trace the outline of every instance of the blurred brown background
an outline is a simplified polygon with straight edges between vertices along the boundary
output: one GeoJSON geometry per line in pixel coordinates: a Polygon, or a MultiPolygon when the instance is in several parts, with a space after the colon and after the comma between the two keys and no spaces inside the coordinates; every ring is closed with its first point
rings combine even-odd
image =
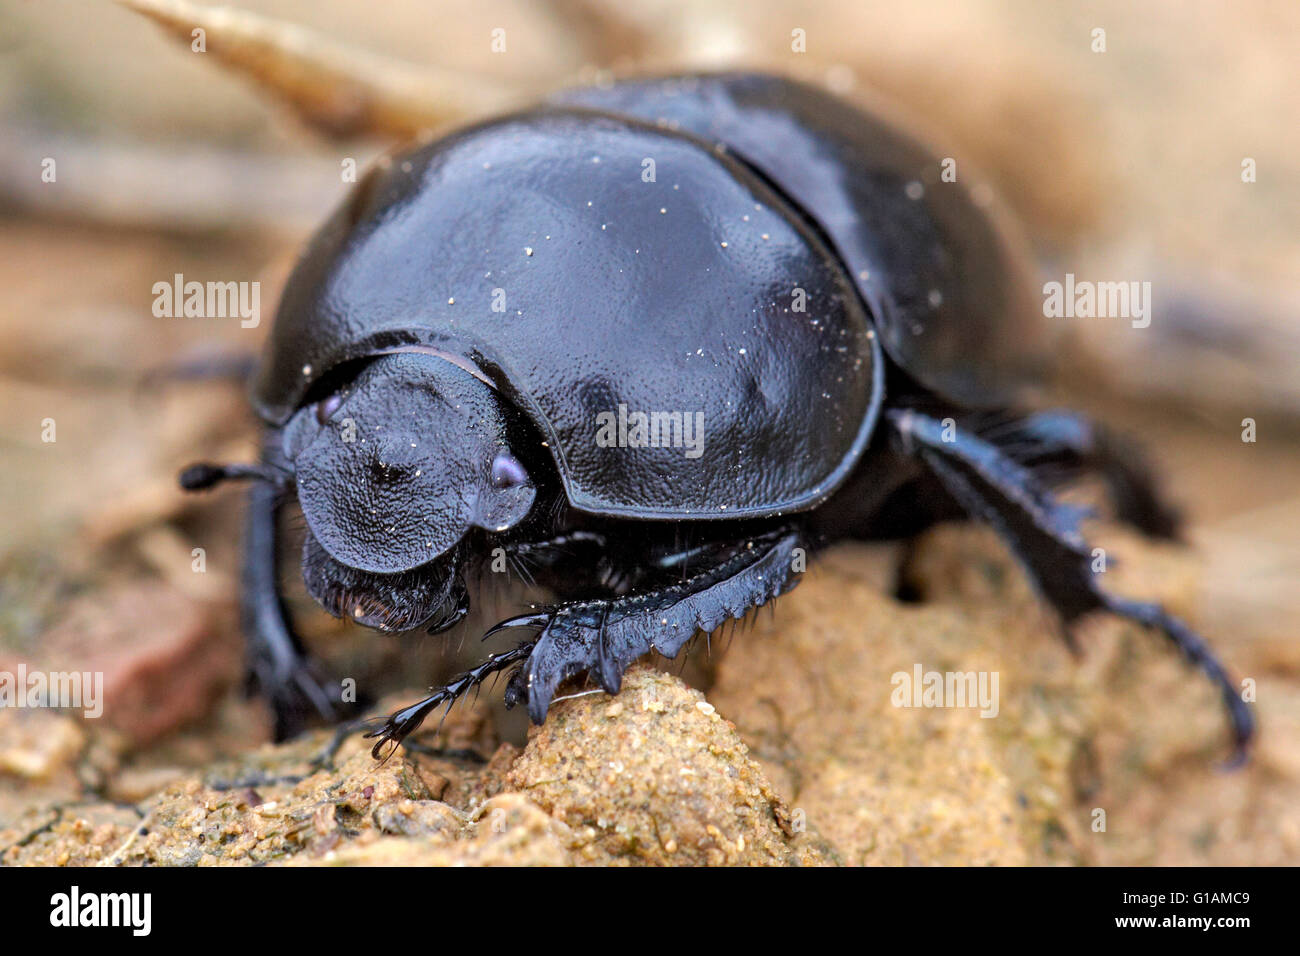
{"type": "MultiPolygon", "coordinates": [[[[1152,446],[1173,496],[1192,514],[1191,545],[1205,566],[1198,620],[1240,672],[1257,676],[1287,701],[1273,712],[1264,785],[1278,788],[1278,826],[1300,841],[1296,779],[1300,769],[1300,647],[1294,642],[1300,526],[1300,227],[1300,6],[1288,1],[1040,3],[1029,0],[898,3],[657,2],[473,2],[241,0],[238,7],[307,26],[325,37],[526,99],[609,71],[747,66],[794,73],[852,97],[886,97],[945,154],[977,168],[1021,219],[1045,275],[1152,281],[1156,318],[1146,331],[1115,320],[1076,320],[1064,328],[1062,400],[1094,410],[1152,446]],[[490,32],[506,28],[507,53],[491,53],[490,32]],[[1240,441],[1244,417],[1258,421],[1258,442],[1240,441]],[[807,53],[791,52],[793,29],[806,30],[807,53]],[[1242,159],[1254,159],[1258,181],[1242,183],[1242,159]],[[1093,29],[1105,29],[1106,52],[1093,52],[1093,29]]],[[[0,664],[22,658],[104,669],[121,705],[109,744],[67,725],[22,725],[0,712],[0,820],[67,789],[60,767],[100,762],[137,770],[141,793],[167,772],[264,738],[262,714],[229,693],[240,666],[234,619],[237,494],[184,499],[173,485],[178,468],[194,458],[249,458],[254,432],[237,383],[151,381],[149,372],[180,361],[255,353],[273,315],[275,295],[302,241],[348,188],[338,173],[345,158],[364,165],[393,143],[382,137],[332,139],[311,129],[249,82],[112,2],[0,0],[0,522],[0,664]],[[152,285],[178,273],[191,280],[262,281],[262,326],[243,330],[236,319],[154,318],[152,285]],[[206,574],[192,572],[192,548],[206,549],[206,574]],[[57,181],[41,181],[44,159],[56,161],[57,181]],[[41,441],[45,419],[56,421],[57,441],[41,441]]],[[[303,630],[351,670],[418,685],[448,653],[427,641],[405,646],[331,622],[298,596],[303,630]]]]}

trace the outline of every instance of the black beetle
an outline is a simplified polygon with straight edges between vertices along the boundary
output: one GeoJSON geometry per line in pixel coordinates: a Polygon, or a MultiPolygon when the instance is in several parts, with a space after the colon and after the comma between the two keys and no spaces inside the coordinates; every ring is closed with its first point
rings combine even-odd
{"type": "Polygon", "coordinates": [[[1072,412],[1013,412],[1048,351],[1042,314],[1029,294],[1023,255],[985,196],[939,177],[940,160],[891,126],[807,85],[766,75],[726,74],[635,81],[563,92],[534,110],[479,125],[381,162],[313,239],[289,280],[252,395],[267,429],[261,466],[193,465],[181,478],[189,489],[236,477],[258,477],[248,510],[242,607],[255,673],[274,703],[280,737],[295,731],[309,703],[326,715],[334,711],[284,616],[275,575],[277,509],[294,486],[308,525],[302,565],[308,590],[328,611],[379,629],[444,631],[467,613],[466,573],[496,554],[528,567],[561,601],[493,628],[533,628],[535,635],[389,718],[374,749],[403,740],[432,709],[508,668],[507,703],[524,702],[541,723],[560,681],[586,672],[613,695],[629,662],[653,650],[673,658],[688,641],[775,598],[795,585],[805,552],[838,539],[904,536],[963,512],[991,523],[1067,627],[1094,610],[1110,611],[1162,632],[1220,687],[1241,756],[1252,734],[1252,715],[1203,640],[1158,606],[1110,595],[1098,585],[1079,526],[1081,510],[1055,501],[1041,466],[1091,467],[1108,479],[1119,515],[1152,535],[1174,536],[1178,524],[1134,451],[1072,412]]]}

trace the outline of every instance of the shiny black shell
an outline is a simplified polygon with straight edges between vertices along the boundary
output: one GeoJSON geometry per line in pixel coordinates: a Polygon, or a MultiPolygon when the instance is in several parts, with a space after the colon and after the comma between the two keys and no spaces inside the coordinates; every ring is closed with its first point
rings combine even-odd
{"type": "Polygon", "coordinates": [[[956,181],[943,181],[941,159],[897,127],[806,84],[770,75],[738,73],[651,79],[563,91],[554,100],[637,117],[694,134],[711,144],[718,143],[762,176],[816,224],[842,260],[868,306],[887,353],[914,379],[947,398],[976,408],[1010,404],[1040,378],[1052,346],[1040,307],[1030,294],[1026,253],[987,188],[967,188],[968,170],[955,166],[956,181]]]}
{"type": "Polygon", "coordinates": [[[813,224],[748,166],[694,137],[629,118],[583,109],[548,107],[468,129],[394,157],[374,170],[311,242],[287,284],[254,391],[255,406],[270,423],[281,424],[312,395],[312,385],[345,361],[395,350],[429,350],[475,369],[532,422],[553,458],[571,505],[588,513],[682,520],[772,515],[815,507],[843,482],[864,452],[881,406],[884,368],[874,325],[846,270],[813,224]],[[598,441],[599,415],[618,413],[622,405],[630,412],[703,414],[703,453],[689,458],[680,447],[607,447],[598,441]]]}

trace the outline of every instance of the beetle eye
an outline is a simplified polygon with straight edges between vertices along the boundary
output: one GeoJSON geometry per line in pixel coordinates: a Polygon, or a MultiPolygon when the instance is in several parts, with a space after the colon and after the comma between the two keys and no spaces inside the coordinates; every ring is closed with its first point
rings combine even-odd
{"type": "Polygon", "coordinates": [[[490,473],[490,479],[493,487],[499,489],[510,488],[525,484],[529,478],[523,465],[512,455],[504,451],[497,454],[492,463],[490,473]]]}
{"type": "Polygon", "coordinates": [[[342,403],[342,395],[339,393],[333,393],[320,401],[316,407],[316,418],[321,425],[325,424],[342,403]]]}

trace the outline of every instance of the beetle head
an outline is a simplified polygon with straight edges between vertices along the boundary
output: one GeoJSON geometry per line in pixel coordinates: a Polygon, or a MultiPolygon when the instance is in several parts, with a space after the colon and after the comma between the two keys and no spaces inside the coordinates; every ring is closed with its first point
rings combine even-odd
{"type": "Polygon", "coordinates": [[[535,498],[536,488],[507,445],[508,412],[492,387],[465,369],[436,355],[401,353],[375,357],[350,383],[298,410],[285,429],[284,446],[295,475],[299,499],[311,534],[334,561],[359,571],[390,575],[437,563],[431,570],[454,577],[457,547],[472,527],[503,533],[525,517],[535,498]]]}

